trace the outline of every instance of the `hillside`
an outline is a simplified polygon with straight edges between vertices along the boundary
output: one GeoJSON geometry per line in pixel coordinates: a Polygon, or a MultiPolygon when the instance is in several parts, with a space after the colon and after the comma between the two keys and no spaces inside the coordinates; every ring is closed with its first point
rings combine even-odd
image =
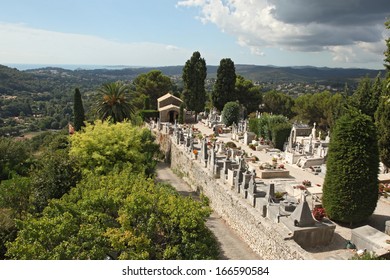
{"type": "MultiPolygon", "coordinates": [[[[140,74],[148,72],[152,70],[160,70],[166,75],[173,77],[177,80],[181,80],[182,70],[183,66],[147,67],[140,68],[106,69],[82,70],[84,69],[70,70],[50,67],[23,71],[0,65],[0,94],[11,94],[23,91],[36,92],[52,91],[53,88],[72,88],[75,86],[81,87],[87,90],[95,88],[103,83],[112,81],[121,80],[131,81],[140,74]]],[[[373,78],[382,70],[358,69],[331,68],[303,67],[282,67],[270,66],[242,65],[238,64],[236,67],[236,73],[255,82],[276,84],[281,83],[299,83],[331,85],[343,85],[346,83],[353,85],[361,78],[367,76],[373,78]]],[[[218,66],[211,66],[207,66],[208,78],[212,79],[216,77],[218,66]]]]}

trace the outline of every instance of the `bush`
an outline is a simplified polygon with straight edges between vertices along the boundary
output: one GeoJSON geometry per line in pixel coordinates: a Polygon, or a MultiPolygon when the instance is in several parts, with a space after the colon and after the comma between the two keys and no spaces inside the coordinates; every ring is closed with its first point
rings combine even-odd
{"type": "Polygon", "coordinates": [[[290,134],[291,130],[291,124],[287,123],[281,123],[274,125],[272,128],[272,140],[274,147],[276,147],[278,149],[283,150],[284,146],[284,144],[287,140],[290,134]]]}
{"type": "Polygon", "coordinates": [[[222,121],[226,126],[230,126],[234,123],[238,124],[240,112],[240,108],[239,103],[235,102],[227,102],[224,106],[222,113],[222,121]]]}
{"type": "Polygon", "coordinates": [[[226,143],[225,146],[225,147],[230,148],[237,148],[237,145],[233,142],[230,141],[226,143]]]}
{"type": "Polygon", "coordinates": [[[337,121],[333,131],[328,153],[327,168],[323,189],[323,205],[329,218],[337,221],[351,224],[361,222],[367,219],[375,210],[378,198],[378,178],[379,158],[377,142],[376,129],[371,119],[367,116],[359,112],[352,111],[342,117],[337,121]]]}
{"type": "Polygon", "coordinates": [[[149,121],[149,119],[155,119],[159,117],[159,112],[156,110],[140,110],[139,112],[139,116],[141,117],[143,121],[149,121]]]}
{"type": "Polygon", "coordinates": [[[96,121],[94,125],[87,124],[83,132],[77,132],[70,138],[71,142],[70,155],[76,159],[84,170],[98,174],[105,174],[115,169],[120,170],[124,168],[131,168],[135,171],[148,174],[153,174],[156,163],[154,158],[158,153],[159,149],[158,145],[154,142],[154,138],[149,130],[145,128],[141,128],[125,122],[121,123],[112,124],[108,122],[96,121]]]}
{"type": "Polygon", "coordinates": [[[212,211],[203,201],[196,201],[189,197],[180,197],[172,187],[162,184],[156,184],[154,180],[145,178],[142,174],[136,174],[126,169],[119,173],[113,172],[105,176],[97,176],[93,174],[86,177],[67,195],[58,200],[51,200],[49,205],[38,218],[31,216],[24,221],[16,223],[19,230],[16,240],[7,244],[8,251],[7,256],[13,259],[86,259],[101,260],[109,257],[115,259],[175,259],[216,259],[218,255],[218,245],[210,230],[205,226],[205,221],[212,211]]]}

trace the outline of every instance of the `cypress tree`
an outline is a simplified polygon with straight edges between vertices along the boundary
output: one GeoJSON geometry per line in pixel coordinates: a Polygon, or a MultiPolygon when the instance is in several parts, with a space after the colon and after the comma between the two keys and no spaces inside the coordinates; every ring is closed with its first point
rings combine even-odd
{"type": "Polygon", "coordinates": [[[236,101],[235,91],[236,77],[234,62],[229,58],[223,58],[220,62],[217,72],[217,77],[212,94],[212,98],[213,106],[220,111],[222,111],[225,104],[231,101],[236,101]]]}
{"type": "Polygon", "coordinates": [[[76,131],[78,131],[84,126],[85,116],[83,105],[82,101],[81,94],[78,88],[75,89],[74,98],[74,127],[76,131]]]}
{"type": "Polygon", "coordinates": [[[390,125],[389,127],[390,119],[390,101],[389,103],[390,97],[389,90],[385,89],[386,85],[383,85],[384,89],[380,97],[378,107],[375,116],[376,125],[378,133],[378,143],[380,160],[387,168],[390,167],[390,125]]]}
{"type": "Polygon", "coordinates": [[[178,123],[180,124],[184,124],[184,103],[182,103],[179,108],[178,123]]]}
{"type": "Polygon", "coordinates": [[[206,99],[205,80],[207,76],[207,69],[205,59],[201,57],[200,52],[194,52],[191,58],[186,63],[184,67],[182,76],[184,84],[183,99],[185,104],[188,110],[195,111],[195,121],[197,118],[197,114],[203,111],[205,106],[206,99]]]}
{"type": "Polygon", "coordinates": [[[323,205],[329,218],[336,221],[348,223],[357,223],[366,220],[375,210],[378,198],[378,174],[379,160],[376,129],[374,124],[370,117],[359,112],[355,109],[350,111],[338,119],[333,131],[328,152],[327,171],[323,188],[323,205]]]}

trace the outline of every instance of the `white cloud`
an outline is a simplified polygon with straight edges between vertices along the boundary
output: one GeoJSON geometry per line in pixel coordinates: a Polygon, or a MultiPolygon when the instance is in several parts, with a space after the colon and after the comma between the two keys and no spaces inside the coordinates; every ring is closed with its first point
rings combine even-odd
{"type": "Polygon", "coordinates": [[[389,37],[383,25],[386,15],[390,14],[390,6],[386,4],[388,0],[378,0],[374,3],[364,0],[350,0],[345,2],[338,0],[320,1],[304,0],[199,0],[178,1],[178,6],[195,7],[200,9],[201,13],[199,17],[203,23],[213,23],[222,31],[235,36],[239,45],[248,47],[252,53],[264,55],[263,50],[267,48],[277,48],[285,50],[303,52],[330,52],[333,56],[335,61],[349,63],[363,63],[377,61],[377,66],[381,64],[385,46],[384,39],[389,37]]]}
{"type": "Polygon", "coordinates": [[[131,65],[154,66],[183,64],[190,57],[192,52],[172,45],[167,45],[147,42],[123,43],[109,40],[95,36],[56,32],[31,28],[21,24],[16,24],[0,23],[0,36],[1,40],[0,49],[0,63],[47,64],[81,64],[112,65],[116,64],[125,65],[131,65]]]}

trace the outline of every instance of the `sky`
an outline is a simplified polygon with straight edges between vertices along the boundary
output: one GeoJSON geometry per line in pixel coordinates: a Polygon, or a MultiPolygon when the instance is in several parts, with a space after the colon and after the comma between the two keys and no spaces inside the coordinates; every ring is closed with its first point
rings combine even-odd
{"type": "Polygon", "coordinates": [[[194,51],[199,51],[208,65],[218,65],[221,59],[230,58],[237,64],[271,65],[280,66],[305,66],[383,69],[385,39],[390,38],[390,32],[384,28],[384,23],[390,16],[390,0],[173,0],[0,0],[0,64],[54,64],[156,66],[184,65],[194,51]]]}

